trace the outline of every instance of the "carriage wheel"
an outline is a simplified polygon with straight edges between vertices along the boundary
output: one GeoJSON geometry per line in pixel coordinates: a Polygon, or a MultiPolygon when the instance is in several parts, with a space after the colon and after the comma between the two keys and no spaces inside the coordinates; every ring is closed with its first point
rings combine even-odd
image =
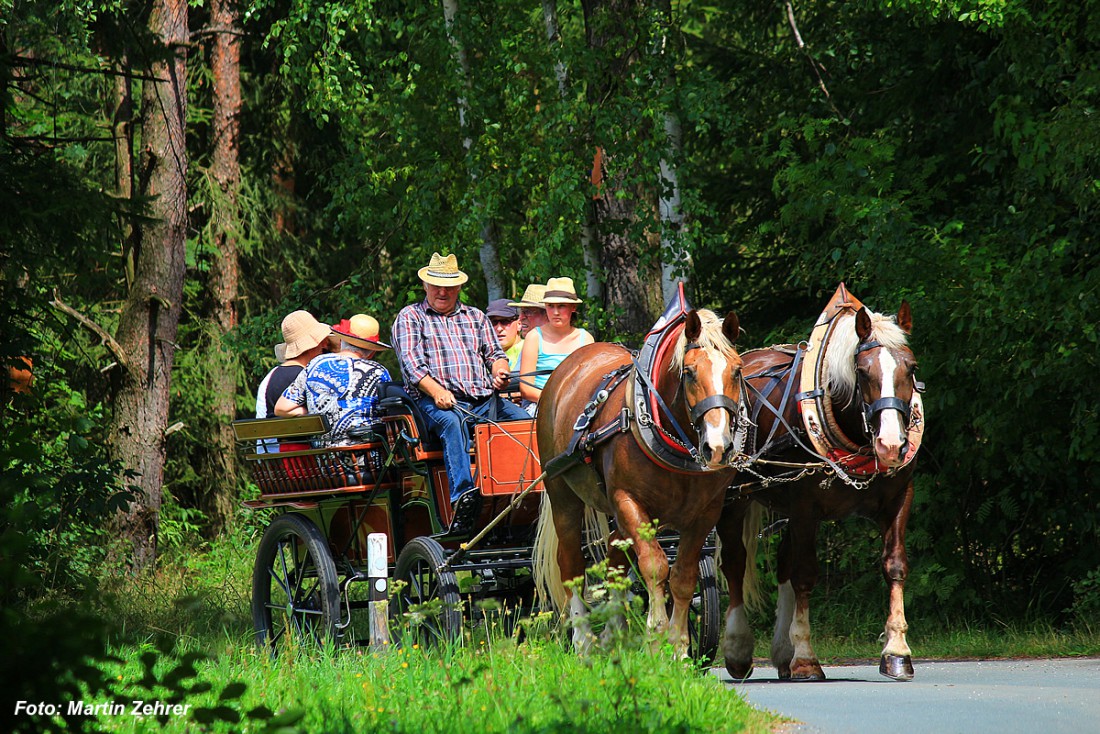
{"type": "Polygon", "coordinates": [[[340,612],[340,595],[335,566],[324,538],[314,523],[302,516],[291,513],[276,517],[267,528],[260,542],[253,575],[252,612],[257,644],[269,650],[273,656],[283,647],[317,645],[332,637],[340,612]]]}
{"type": "Polygon", "coordinates": [[[688,618],[690,654],[693,659],[708,664],[714,659],[719,646],[721,631],[721,613],[715,562],[713,556],[703,556],[699,562],[699,580],[690,605],[688,618]]]}
{"type": "Polygon", "coordinates": [[[426,645],[460,639],[463,623],[458,583],[455,573],[449,570],[440,570],[446,559],[445,551],[437,541],[428,537],[417,537],[408,543],[400,553],[395,566],[394,579],[404,583],[390,607],[394,620],[400,623],[410,623],[409,633],[417,643],[426,645]]]}

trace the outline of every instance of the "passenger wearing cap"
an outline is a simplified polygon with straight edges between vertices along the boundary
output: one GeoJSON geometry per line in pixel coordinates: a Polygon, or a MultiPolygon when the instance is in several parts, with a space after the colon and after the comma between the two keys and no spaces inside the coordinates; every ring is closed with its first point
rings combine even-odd
{"type": "MultiPolygon", "coordinates": [[[[322,353],[330,330],[326,325],[319,323],[308,311],[298,310],[286,316],[282,322],[283,343],[276,345],[275,354],[280,364],[268,372],[259,386],[256,397],[256,418],[267,418],[275,415],[274,409],[279,397],[311,360],[322,353]]],[[[275,446],[276,442],[270,439],[270,445],[275,446]]],[[[258,452],[263,453],[262,449],[258,447],[258,452]]]]}
{"type": "Polygon", "coordinates": [[[520,355],[522,350],[523,340],[519,335],[520,326],[518,309],[512,306],[507,299],[494,299],[489,303],[485,313],[493,327],[499,343],[509,361],[510,370],[514,372],[519,369],[520,355]]]}
{"type": "Polygon", "coordinates": [[[525,338],[529,331],[546,323],[546,314],[545,305],[541,303],[545,289],[545,285],[539,284],[529,284],[519,301],[507,304],[519,309],[520,321],[520,337],[525,338]]]}
{"type": "Polygon", "coordinates": [[[348,320],[347,331],[335,327],[331,333],[340,338],[340,351],[316,356],[284,392],[275,406],[276,416],[292,416],[310,414],[323,414],[329,418],[330,431],[320,439],[329,446],[353,445],[364,442],[361,435],[352,436],[376,425],[380,417],[377,413],[379,386],[391,379],[388,371],[374,359],[377,352],[392,348],[379,340],[379,326],[377,320],[367,314],[357,314],[348,320]]]}
{"type": "Polygon", "coordinates": [[[537,403],[551,371],[559,365],[569,354],[586,345],[594,342],[592,335],[584,329],[575,326],[577,305],[583,302],[578,298],[571,277],[550,278],[540,301],[546,308],[547,323],[532,329],[525,338],[521,359],[520,372],[524,374],[536,373],[531,380],[525,378],[520,384],[521,397],[533,403],[537,403]]]}
{"type": "Polygon", "coordinates": [[[467,425],[470,416],[488,418],[495,409],[498,420],[517,420],[529,417],[517,406],[493,393],[508,382],[510,367],[487,316],[481,310],[459,301],[460,289],[469,277],[459,269],[456,256],[433,253],[429,264],[417,271],[426,293],[424,300],[405,307],[399,312],[392,329],[396,353],[407,390],[443,444],[444,464],[449,478],[451,501],[474,489],[469,456],[470,437],[467,425]]]}

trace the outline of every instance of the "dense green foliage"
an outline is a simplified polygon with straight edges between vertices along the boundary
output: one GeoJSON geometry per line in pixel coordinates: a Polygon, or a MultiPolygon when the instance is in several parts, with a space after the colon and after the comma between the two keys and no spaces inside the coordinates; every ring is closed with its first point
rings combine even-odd
{"type": "MultiPolygon", "coordinates": [[[[676,114],[684,131],[678,166],[695,303],[738,310],[747,333],[742,348],[803,337],[838,280],[876,310],[894,310],[904,297],[914,306],[916,349],[929,417],[910,528],[910,620],[1020,618],[1066,622],[1089,619],[1100,599],[1100,555],[1094,542],[1100,523],[1100,431],[1094,385],[1100,358],[1097,201],[1100,194],[1100,10],[1095,2],[872,0],[813,3],[793,10],[806,49],[799,51],[784,3],[674,3],[667,38],[663,12],[644,4],[630,19],[645,42],[631,73],[597,104],[587,94],[602,61],[587,43],[579,4],[558,3],[559,43],[548,43],[539,3],[462,3],[454,34],[468,54],[469,76],[460,76],[438,3],[266,0],[245,5],[240,327],[229,339],[241,357],[239,408],[247,416],[257,380],[269,368],[282,314],[301,306],[330,321],[364,309],[385,324],[419,292],[414,274],[433,251],[455,251],[472,278],[465,297],[477,304],[486,296],[477,261],[482,223],[495,222],[503,271],[518,293],[527,282],[567,274],[584,283],[580,225],[594,189],[589,178],[596,141],[635,175],[632,187],[656,189],[665,115],[676,114]],[[469,131],[459,126],[459,96],[469,102],[469,131]],[[559,91],[556,62],[568,75],[559,91]]],[[[126,279],[122,230],[142,205],[114,197],[108,65],[125,49],[140,56],[145,4],[122,2],[31,3],[7,0],[0,9],[0,358],[33,357],[35,396],[0,405],[5,534],[25,544],[32,581],[1,590],[18,607],[47,587],[82,594],[82,579],[111,561],[102,529],[121,484],[102,452],[113,360],[97,336],[49,305],[54,293],[111,332],[126,279]]],[[[193,3],[189,94],[192,234],[171,418],[185,426],[170,436],[163,547],[195,539],[205,522],[197,507],[211,430],[207,351],[216,337],[209,325],[210,206],[218,194],[208,179],[210,96],[202,3],[193,3]]],[[[826,531],[824,595],[877,617],[881,590],[873,528],[853,523],[826,531]]],[[[616,338],[597,317],[602,304],[586,304],[601,338],[616,338]]],[[[640,218],[635,237],[659,227],[654,216],[640,218]]]]}

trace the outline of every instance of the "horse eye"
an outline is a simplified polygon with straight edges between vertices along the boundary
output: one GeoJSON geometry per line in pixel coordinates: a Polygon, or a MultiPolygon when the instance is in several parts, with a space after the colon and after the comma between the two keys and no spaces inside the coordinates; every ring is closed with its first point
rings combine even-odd
{"type": "Polygon", "coordinates": [[[684,369],[684,375],[685,379],[692,381],[696,380],[696,367],[687,367],[687,365],[684,369]]]}

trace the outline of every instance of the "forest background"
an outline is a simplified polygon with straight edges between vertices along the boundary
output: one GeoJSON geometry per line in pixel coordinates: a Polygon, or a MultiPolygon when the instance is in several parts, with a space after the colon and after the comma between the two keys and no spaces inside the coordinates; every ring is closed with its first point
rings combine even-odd
{"type": "MultiPolygon", "coordinates": [[[[151,572],[165,551],[200,547],[244,521],[237,508],[249,491],[228,423],[253,413],[255,384],[272,365],[282,316],[301,307],[330,322],[365,310],[387,327],[401,307],[421,296],[416,272],[434,252],[454,252],[472,278],[463,295],[476,306],[553,276],[570,275],[583,291],[586,322],[600,339],[636,344],[663,304],[662,287],[683,279],[696,306],[737,310],[745,331],[741,349],[802,339],[840,280],[874,310],[891,312],[909,300],[928,416],[910,527],[909,617],[993,625],[1024,619],[1093,624],[1100,609],[1100,422],[1097,415],[1100,197],[1100,3],[1056,0],[848,0],[839,3],[605,0],[523,2],[383,0],[153,0],[0,0],[0,354],[9,374],[0,408],[0,499],[5,627],[17,627],[28,604],[58,592],[78,597],[104,574],[151,572]]],[[[869,605],[881,607],[874,527],[852,522],[825,536],[830,584],[844,583],[869,605]]]]}

